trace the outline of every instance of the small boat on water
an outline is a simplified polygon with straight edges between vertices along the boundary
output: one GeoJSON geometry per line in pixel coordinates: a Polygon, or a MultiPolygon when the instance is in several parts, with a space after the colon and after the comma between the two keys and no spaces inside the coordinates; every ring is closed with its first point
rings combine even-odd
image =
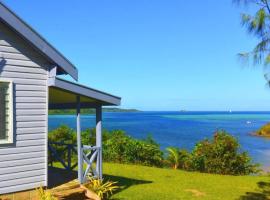
{"type": "Polygon", "coordinates": [[[251,124],[253,122],[249,121],[246,121],[246,124],[251,124]]]}

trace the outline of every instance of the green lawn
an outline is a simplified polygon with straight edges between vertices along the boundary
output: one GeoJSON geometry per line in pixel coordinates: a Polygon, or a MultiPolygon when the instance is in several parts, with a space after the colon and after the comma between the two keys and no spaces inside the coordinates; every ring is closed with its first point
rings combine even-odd
{"type": "Polygon", "coordinates": [[[180,199],[185,200],[197,199],[204,200],[232,200],[236,199],[247,200],[264,200],[269,199],[265,196],[270,193],[270,177],[262,176],[227,176],[206,174],[193,172],[189,172],[178,170],[154,168],[141,166],[105,163],[104,166],[104,177],[111,180],[118,181],[122,188],[119,192],[114,195],[113,199],[149,200],[176,200],[180,199]]]}

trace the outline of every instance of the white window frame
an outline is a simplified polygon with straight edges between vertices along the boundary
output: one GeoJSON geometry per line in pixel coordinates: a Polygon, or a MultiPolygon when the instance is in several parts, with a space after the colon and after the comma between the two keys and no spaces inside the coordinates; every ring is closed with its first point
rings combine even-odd
{"type": "Polygon", "coordinates": [[[1,140],[0,138],[0,144],[12,144],[14,141],[14,136],[13,129],[14,125],[13,116],[13,104],[14,106],[13,101],[13,81],[9,79],[1,78],[0,77],[0,82],[2,82],[9,83],[10,87],[9,88],[10,91],[8,92],[10,93],[9,98],[9,109],[10,107],[9,112],[10,112],[9,115],[8,136],[8,138],[7,139],[3,139],[1,140]]]}

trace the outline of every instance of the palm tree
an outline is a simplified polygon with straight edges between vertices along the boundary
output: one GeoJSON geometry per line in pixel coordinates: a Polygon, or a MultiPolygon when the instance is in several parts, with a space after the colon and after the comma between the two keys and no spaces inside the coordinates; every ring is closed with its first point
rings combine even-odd
{"type": "Polygon", "coordinates": [[[168,155],[168,161],[171,162],[171,163],[173,167],[173,169],[177,169],[179,166],[180,158],[179,149],[175,147],[169,147],[165,150],[167,150],[169,154],[168,155]]]}

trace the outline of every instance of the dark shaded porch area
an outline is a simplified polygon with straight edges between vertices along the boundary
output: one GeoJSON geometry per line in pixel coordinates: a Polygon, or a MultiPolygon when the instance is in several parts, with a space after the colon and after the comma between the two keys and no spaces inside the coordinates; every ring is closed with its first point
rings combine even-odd
{"type": "MultiPolygon", "coordinates": [[[[121,98],[79,84],[61,79],[54,76],[49,80],[49,109],[76,109],[76,123],[77,141],[77,145],[73,144],[72,149],[68,143],[58,144],[59,145],[67,145],[68,157],[67,164],[53,147],[56,143],[53,144],[48,140],[48,148],[50,157],[53,157],[65,167],[69,172],[76,167],[78,168],[77,177],[80,184],[86,182],[88,174],[92,176],[92,177],[102,179],[102,106],[120,105],[121,98]],[[81,141],[81,108],[96,109],[96,144],[91,144],[83,145],[81,141]],[[70,154],[73,152],[77,152],[77,163],[72,166],[71,163],[70,154]],[[87,165],[86,169],[83,165],[87,165]]],[[[49,172],[49,187],[55,186],[59,180],[57,178],[58,173],[64,178],[73,178],[74,173],[68,175],[61,171],[56,172],[53,170],[51,172],[56,178],[50,176],[50,171],[49,172]]]]}
{"type": "Polygon", "coordinates": [[[73,180],[78,178],[77,173],[75,170],[71,171],[61,168],[52,167],[48,167],[48,189],[51,189],[60,186],[73,180]]]}

